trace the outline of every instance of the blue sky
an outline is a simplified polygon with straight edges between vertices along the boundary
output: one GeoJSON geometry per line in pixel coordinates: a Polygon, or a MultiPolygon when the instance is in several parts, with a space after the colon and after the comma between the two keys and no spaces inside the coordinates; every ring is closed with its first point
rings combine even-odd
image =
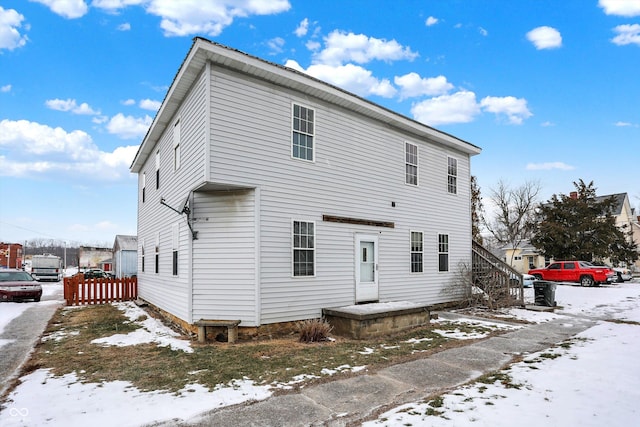
{"type": "Polygon", "coordinates": [[[0,241],[18,242],[38,238],[111,246],[116,234],[136,234],[137,178],[128,171],[132,159],[195,36],[201,36],[261,58],[305,72],[481,147],[484,152],[472,159],[472,174],[476,175],[485,198],[501,179],[514,187],[536,180],[542,185],[541,202],[558,193],[568,194],[577,180],[593,181],[600,195],[627,192],[633,207],[640,206],[640,0],[468,0],[416,1],[334,0],[312,1],[280,0],[0,0],[0,241]]]}

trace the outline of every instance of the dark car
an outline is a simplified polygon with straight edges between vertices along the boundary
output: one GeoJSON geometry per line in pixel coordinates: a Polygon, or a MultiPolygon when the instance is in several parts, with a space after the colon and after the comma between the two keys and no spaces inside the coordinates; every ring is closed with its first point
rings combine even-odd
{"type": "Polygon", "coordinates": [[[42,294],[42,286],[28,273],[21,270],[0,270],[0,301],[12,301],[33,300],[37,302],[40,301],[42,294]]]}
{"type": "Polygon", "coordinates": [[[83,274],[85,279],[94,279],[109,278],[113,277],[110,274],[101,269],[88,269],[90,270],[86,270],[83,274]]]}

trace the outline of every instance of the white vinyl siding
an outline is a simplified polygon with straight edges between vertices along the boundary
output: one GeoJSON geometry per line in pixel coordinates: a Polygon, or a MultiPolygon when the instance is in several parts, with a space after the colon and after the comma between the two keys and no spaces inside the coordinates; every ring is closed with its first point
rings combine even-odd
{"type": "Polygon", "coordinates": [[[138,239],[145,242],[145,272],[141,268],[141,255],[138,256],[138,289],[141,298],[178,317],[190,321],[190,246],[191,238],[185,215],[180,216],[175,212],[160,204],[160,197],[165,198],[167,204],[180,209],[191,189],[205,181],[205,160],[206,113],[205,92],[207,84],[206,74],[202,74],[194,84],[175,118],[170,121],[173,125],[180,116],[180,135],[181,167],[173,173],[173,126],[168,126],[153,148],[141,171],[152,177],[156,169],[155,158],[158,151],[160,158],[160,175],[165,177],[161,191],[146,191],[146,203],[139,205],[138,214],[138,239]],[[179,243],[178,277],[172,275],[172,254],[173,242],[171,226],[180,222],[179,243]],[[154,274],[154,245],[158,231],[160,233],[160,274],[154,274]]]}
{"type": "Polygon", "coordinates": [[[256,300],[255,277],[256,260],[255,256],[256,232],[254,216],[255,204],[255,192],[250,190],[232,192],[228,191],[200,193],[196,193],[194,211],[203,218],[210,219],[198,225],[198,239],[193,242],[193,319],[214,319],[241,320],[243,326],[256,326],[255,309],[256,300]]]}
{"type": "Polygon", "coordinates": [[[212,182],[261,188],[259,219],[260,226],[259,273],[261,324],[321,317],[321,308],[354,304],[354,232],[379,234],[379,276],[381,301],[407,300],[428,303],[446,302],[451,297],[442,291],[448,284],[448,277],[438,272],[436,235],[441,230],[450,228],[450,265],[470,259],[471,235],[469,181],[469,157],[426,140],[412,139],[376,121],[365,119],[350,111],[309,98],[303,102],[315,111],[315,135],[322,134],[322,150],[315,150],[315,162],[291,162],[291,122],[287,117],[294,103],[300,102],[295,91],[239,77],[223,69],[214,69],[212,75],[210,170],[212,182]],[[315,269],[313,277],[292,277],[291,217],[315,222],[315,269]],[[408,265],[408,237],[410,230],[421,230],[425,236],[422,274],[412,274],[408,265]],[[405,142],[417,145],[420,169],[420,187],[405,185],[405,142]],[[458,192],[461,197],[442,198],[446,191],[440,183],[446,182],[446,158],[455,155],[458,159],[458,192]],[[394,229],[322,221],[323,214],[394,222],[394,229]]]}

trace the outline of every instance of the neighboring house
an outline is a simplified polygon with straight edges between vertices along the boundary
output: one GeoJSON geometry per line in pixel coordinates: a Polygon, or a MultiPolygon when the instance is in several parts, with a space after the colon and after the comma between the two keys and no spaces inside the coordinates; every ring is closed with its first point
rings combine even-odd
{"type": "Polygon", "coordinates": [[[121,235],[117,235],[114,242],[113,251],[113,263],[114,265],[113,272],[117,278],[129,277],[137,275],[137,250],[138,246],[137,241],[137,236],[121,235]]]}
{"type": "Polygon", "coordinates": [[[8,243],[0,242],[0,268],[23,269],[23,248],[22,244],[16,243],[8,243]]]}
{"type": "MultiPolygon", "coordinates": [[[[634,240],[640,249],[640,227],[638,224],[638,218],[634,216],[634,210],[630,205],[629,198],[627,193],[619,193],[610,195],[598,196],[594,199],[599,203],[611,197],[615,198],[615,202],[612,213],[615,219],[616,226],[628,232],[633,231],[633,236],[629,238],[634,240]]],[[[503,260],[521,273],[526,273],[530,269],[543,267],[549,264],[553,260],[547,259],[539,254],[537,249],[531,245],[527,240],[520,247],[515,249],[509,248],[503,248],[504,253],[503,260]],[[513,254],[513,262],[511,265],[512,259],[513,254]]],[[[570,198],[578,198],[577,192],[570,192],[570,198]]],[[[640,271],[640,261],[636,261],[636,266],[640,271]]]]}
{"type": "Polygon", "coordinates": [[[240,320],[242,328],[321,317],[321,309],[366,302],[411,301],[429,304],[449,302],[460,296],[450,290],[461,263],[471,263],[470,157],[481,152],[479,147],[403,116],[343,90],[302,73],[196,37],[136,155],[130,170],[138,175],[138,282],[140,298],[189,324],[201,319],[240,320]]]}
{"type": "Polygon", "coordinates": [[[545,257],[539,254],[537,249],[527,240],[521,243],[520,247],[515,249],[511,248],[504,248],[503,251],[504,254],[502,258],[504,262],[510,265],[520,273],[525,274],[531,269],[544,267],[548,264],[549,260],[546,260],[545,257]]]}
{"type": "Polygon", "coordinates": [[[111,262],[112,254],[111,248],[102,248],[96,247],[80,246],[78,253],[78,265],[81,270],[93,268],[102,268],[102,263],[106,261],[111,262]]]}

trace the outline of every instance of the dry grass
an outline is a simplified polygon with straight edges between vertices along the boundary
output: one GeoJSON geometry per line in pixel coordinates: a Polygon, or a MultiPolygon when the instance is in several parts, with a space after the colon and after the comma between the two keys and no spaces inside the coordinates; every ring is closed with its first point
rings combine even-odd
{"type": "MultiPolygon", "coordinates": [[[[325,381],[327,376],[323,369],[335,369],[346,366],[366,366],[370,372],[393,363],[419,358],[425,354],[460,345],[459,341],[445,338],[426,327],[411,330],[405,334],[382,339],[354,340],[339,338],[329,341],[301,343],[294,337],[231,344],[221,343],[200,345],[192,341],[193,354],[151,344],[142,344],[126,347],[106,347],[90,343],[95,339],[132,331],[140,327],[126,318],[121,311],[111,305],[102,305],[58,310],[47,327],[44,337],[61,337],[57,339],[43,339],[24,368],[24,373],[40,368],[49,368],[55,376],[74,373],[84,382],[98,382],[119,380],[128,381],[141,390],[167,390],[176,392],[196,382],[212,389],[218,384],[226,384],[235,379],[249,378],[259,384],[290,383],[295,376],[304,375],[321,377],[312,381],[325,381]],[[417,342],[406,342],[413,337],[417,342]]],[[[439,322],[436,329],[448,329],[447,323],[439,322]]],[[[460,328],[460,324],[451,324],[450,329],[460,328]]],[[[346,375],[350,370],[343,368],[346,375]]]]}

